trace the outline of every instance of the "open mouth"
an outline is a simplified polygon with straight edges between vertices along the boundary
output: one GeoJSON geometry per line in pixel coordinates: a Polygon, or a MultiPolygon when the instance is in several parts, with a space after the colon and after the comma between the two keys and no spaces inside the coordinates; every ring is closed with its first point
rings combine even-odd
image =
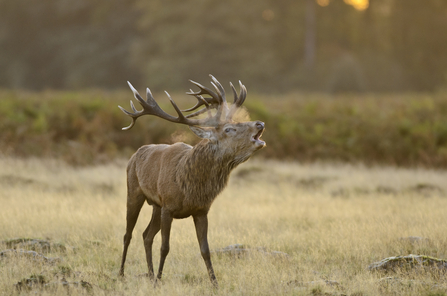
{"type": "Polygon", "coordinates": [[[264,129],[261,130],[259,132],[252,136],[251,141],[252,139],[252,142],[256,143],[256,144],[264,146],[265,144],[265,142],[259,138],[263,135],[264,129]]]}

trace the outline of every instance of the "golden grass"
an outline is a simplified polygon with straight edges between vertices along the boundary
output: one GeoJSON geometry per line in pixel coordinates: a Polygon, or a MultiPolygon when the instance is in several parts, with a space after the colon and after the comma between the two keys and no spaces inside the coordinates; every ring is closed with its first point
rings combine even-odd
{"type": "MultiPolygon", "coordinates": [[[[128,254],[125,280],[117,277],[120,261],[125,224],[125,161],[93,167],[74,168],[53,160],[30,159],[26,161],[0,157],[0,240],[22,237],[41,238],[71,246],[66,252],[54,251],[45,256],[61,258],[60,262],[49,264],[18,256],[0,258],[0,294],[9,295],[19,294],[13,284],[32,275],[43,275],[47,282],[56,282],[63,277],[70,282],[83,280],[92,284],[94,295],[305,295],[338,295],[446,295],[447,287],[445,277],[433,272],[399,272],[388,274],[371,273],[366,266],[385,257],[414,253],[447,259],[447,172],[421,169],[412,170],[383,167],[368,168],[358,165],[322,164],[304,165],[269,161],[253,160],[240,166],[233,174],[228,188],[218,197],[209,214],[209,241],[212,251],[235,243],[288,253],[287,259],[256,252],[247,257],[237,258],[213,255],[213,263],[220,286],[218,290],[212,289],[197,243],[192,219],[175,220],[171,234],[171,251],[166,261],[162,283],[156,289],[147,278],[138,276],[147,272],[141,235],[150,219],[150,206],[143,207],[128,254]],[[430,240],[412,244],[399,238],[418,235],[430,240]],[[338,285],[328,285],[324,280],[336,281],[338,285]],[[380,279],[388,276],[394,277],[387,281],[380,279]]],[[[61,284],[51,288],[35,289],[20,294],[66,295],[67,291],[61,284]]],[[[70,295],[88,295],[87,289],[70,287],[70,295]]],[[[158,265],[159,234],[154,244],[155,265],[158,265]]],[[[0,251],[7,248],[4,244],[0,244],[0,251]]]]}

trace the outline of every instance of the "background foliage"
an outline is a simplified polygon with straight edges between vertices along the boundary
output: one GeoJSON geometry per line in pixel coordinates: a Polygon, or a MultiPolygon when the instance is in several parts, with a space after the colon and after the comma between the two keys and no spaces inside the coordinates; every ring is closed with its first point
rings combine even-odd
{"type": "Polygon", "coordinates": [[[118,1],[79,0],[75,3],[66,0],[16,1],[0,0],[0,87],[33,89],[102,87],[123,88],[126,80],[149,85],[155,89],[183,89],[188,86],[188,79],[199,80],[211,73],[223,81],[242,79],[252,90],[273,92],[306,89],[330,91],[346,91],[432,90],[445,86],[447,71],[447,17],[447,2],[443,0],[370,0],[367,10],[357,10],[350,4],[357,1],[329,0],[259,0],[235,1],[199,0],[181,1],[177,0],[155,1],[136,0],[118,1]],[[305,53],[305,43],[314,39],[315,43],[311,53],[305,53]]]}
{"type": "MultiPolygon", "coordinates": [[[[435,94],[367,95],[342,95],[336,96],[319,94],[291,93],[281,97],[265,95],[249,94],[245,104],[253,120],[262,120],[267,124],[263,137],[268,146],[257,155],[279,159],[294,159],[304,162],[323,160],[387,164],[405,166],[447,167],[447,92],[440,92],[435,94]]],[[[123,157],[128,157],[142,145],[153,143],[171,143],[179,141],[193,144],[199,140],[187,128],[154,117],[141,118],[129,132],[120,129],[130,124],[130,118],[124,115],[116,106],[121,105],[129,109],[125,98],[132,98],[131,91],[98,91],[78,92],[44,91],[40,92],[8,91],[0,92],[0,151],[7,155],[61,158],[73,164],[89,164],[108,161],[123,157]]],[[[192,105],[193,98],[180,94],[171,94],[182,109],[192,105]]],[[[154,96],[168,113],[175,114],[165,94],[159,93],[154,96]]]]}

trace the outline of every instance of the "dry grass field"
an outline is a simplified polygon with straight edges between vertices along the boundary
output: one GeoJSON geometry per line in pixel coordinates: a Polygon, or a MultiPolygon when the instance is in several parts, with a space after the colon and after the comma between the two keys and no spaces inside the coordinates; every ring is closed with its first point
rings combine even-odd
{"type": "MultiPolygon", "coordinates": [[[[125,223],[125,161],[91,167],[71,167],[55,160],[0,158],[0,253],[0,295],[68,295],[99,295],[447,295],[446,275],[432,268],[403,268],[388,272],[372,272],[366,267],[389,256],[421,254],[447,259],[447,171],[334,164],[299,164],[253,159],[234,171],[228,187],[216,200],[209,214],[209,240],[219,288],[213,290],[200,254],[191,218],[174,221],[171,236],[171,249],[166,262],[162,281],[156,288],[143,274],[147,271],[141,235],[150,219],[150,206],[143,207],[129,251],[124,280],[118,277],[125,223]],[[16,238],[35,238],[50,242],[50,248],[23,243],[15,245],[10,240],[16,238]],[[217,251],[235,243],[252,250],[241,256],[217,251]],[[38,254],[7,250],[33,248],[38,254]],[[404,239],[415,235],[424,239],[404,239]],[[56,259],[45,259],[37,254],[56,259]]],[[[154,244],[155,261],[158,265],[159,234],[154,244]]]]}

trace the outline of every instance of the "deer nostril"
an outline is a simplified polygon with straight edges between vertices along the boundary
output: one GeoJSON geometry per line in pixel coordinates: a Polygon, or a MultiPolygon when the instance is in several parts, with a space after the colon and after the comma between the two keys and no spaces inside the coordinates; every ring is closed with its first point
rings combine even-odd
{"type": "Polygon", "coordinates": [[[257,121],[256,123],[256,127],[259,129],[263,129],[264,127],[264,123],[260,121],[257,121]]]}

